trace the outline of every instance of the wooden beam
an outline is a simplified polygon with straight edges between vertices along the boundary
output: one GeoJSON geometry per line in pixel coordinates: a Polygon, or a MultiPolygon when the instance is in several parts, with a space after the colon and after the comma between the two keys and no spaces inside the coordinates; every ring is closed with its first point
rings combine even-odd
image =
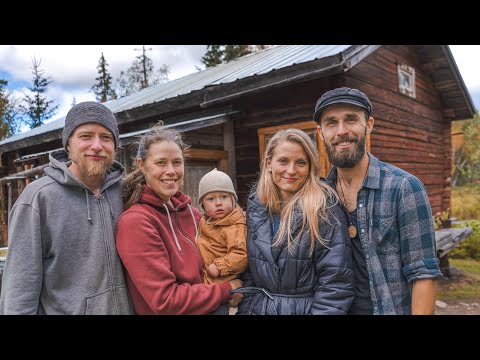
{"type": "Polygon", "coordinates": [[[43,174],[43,169],[50,164],[44,164],[34,168],[14,174],[11,175],[0,179],[0,185],[7,183],[9,183],[14,180],[18,180],[27,178],[32,176],[39,175],[43,174]]]}
{"type": "Polygon", "coordinates": [[[221,150],[199,149],[195,148],[191,148],[187,150],[187,154],[189,159],[202,160],[214,160],[218,161],[222,160],[226,160],[228,159],[228,155],[227,151],[221,150]]]}

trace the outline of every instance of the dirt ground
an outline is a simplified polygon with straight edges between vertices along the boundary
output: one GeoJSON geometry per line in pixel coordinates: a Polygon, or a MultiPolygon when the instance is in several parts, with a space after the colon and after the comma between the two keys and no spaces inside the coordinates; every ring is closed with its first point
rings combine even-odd
{"type": "Polygon", "coordinates": [[[443,302],[448,305],[444,308],[440,308],[437,304],[435,315],[480,315],[480,299],[460,299],[462,300],[447,301],[443,302]]]}
{"type": "MultiPolygon", "coordinates": [[[[458,298],[454,300],[442,300],[437,298],[437,304],[435,314],[438,315],[480,315],[480,298],[458,298]]],[[[438,292],[448,292],[449,288],[451,288],[453,283],[465,283],[470,285],[474,285],[475,280],[471,277],[460,274],[457,274],[451,278],[445,278],[439,281],[438,286],[438,292]]]]}

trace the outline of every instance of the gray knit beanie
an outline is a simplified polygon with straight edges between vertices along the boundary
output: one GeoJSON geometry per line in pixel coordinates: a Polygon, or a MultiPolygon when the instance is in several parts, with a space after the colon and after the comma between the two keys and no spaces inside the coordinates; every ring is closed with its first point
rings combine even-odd
{"type": "Polygon", "coordinates": [[[203,197],[209,193],[214,192],[225,192],[230,194],[234,197],[235,201],[239,201],[235,191],[232,180],[225,172],[219,171],[215,168],[203,176],[199,183],[199,191],[198,189],[199,197],[199,204],[202,205],[202,201],[203,197]]]}
{"type": "Polygon", "coordinates": [[[112,111],[102,104],[92,101],[88,101],[86,102],[82,102],[72,107],[66,116],[65,120],[65,124],[62,135],[62,142],[65,149],[66,149],[68,140],[78,126],[91,123],[98,124],[109,130],[113,135],[115,142],[115,149],[118,145],[119,141],[119,133],[117,121],[112,111]]]}

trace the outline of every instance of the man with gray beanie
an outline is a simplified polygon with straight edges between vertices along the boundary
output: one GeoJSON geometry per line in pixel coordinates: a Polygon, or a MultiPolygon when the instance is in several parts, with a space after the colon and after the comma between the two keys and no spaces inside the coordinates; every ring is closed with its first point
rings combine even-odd
{"type": "Polygon", "coordinates": [[[328,158],[332,166],[328,178],[330,185],[336,189],[340,199],[346,209],[350,223],[349,230],[352,246],[355,283],[355,297],[349,313],[355,315],[373,315],[433,314],[435,309],[436,280],[442,277],[436,255],[435,235],[430,204],[425,187],[417,177],[397,167],[381,161],[366,150],[366,136],[372,132],[374,122],[372,105],[366,94],[357,89],[342,87],[325,92],[317,101],[313,118],[318,124],[317,129],[320,136],[325,142],[328,158]]]}
{"type": "Polygon", "coordinates": [[[119,140],[118,126],[114,114],[103,104],[88,101],[77,104],[67,114],[62,136],[63,149],[54,151],[49,155],[50,163],[44,170],[45,176],[29,184],[20,195],[12,208],[9,219],[9,250],[7,256],[0,300],[0,314],[132,314],[132,308],[114,238],[117,220],[123,210],[121,193],[124,169],[122,165],[114,160],[119,140]]]}

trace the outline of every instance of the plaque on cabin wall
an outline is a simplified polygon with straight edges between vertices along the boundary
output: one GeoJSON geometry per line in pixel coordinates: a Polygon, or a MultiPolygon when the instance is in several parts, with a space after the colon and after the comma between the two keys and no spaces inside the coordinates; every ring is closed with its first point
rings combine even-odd
{"type": "Polygon", "coordinates": [[[400,93],[414,98],[416,97],[415,86],[415,70],[414,68],[404,64],[397,64],[398,72],[398,77],[399,91],[400,93]]]}

